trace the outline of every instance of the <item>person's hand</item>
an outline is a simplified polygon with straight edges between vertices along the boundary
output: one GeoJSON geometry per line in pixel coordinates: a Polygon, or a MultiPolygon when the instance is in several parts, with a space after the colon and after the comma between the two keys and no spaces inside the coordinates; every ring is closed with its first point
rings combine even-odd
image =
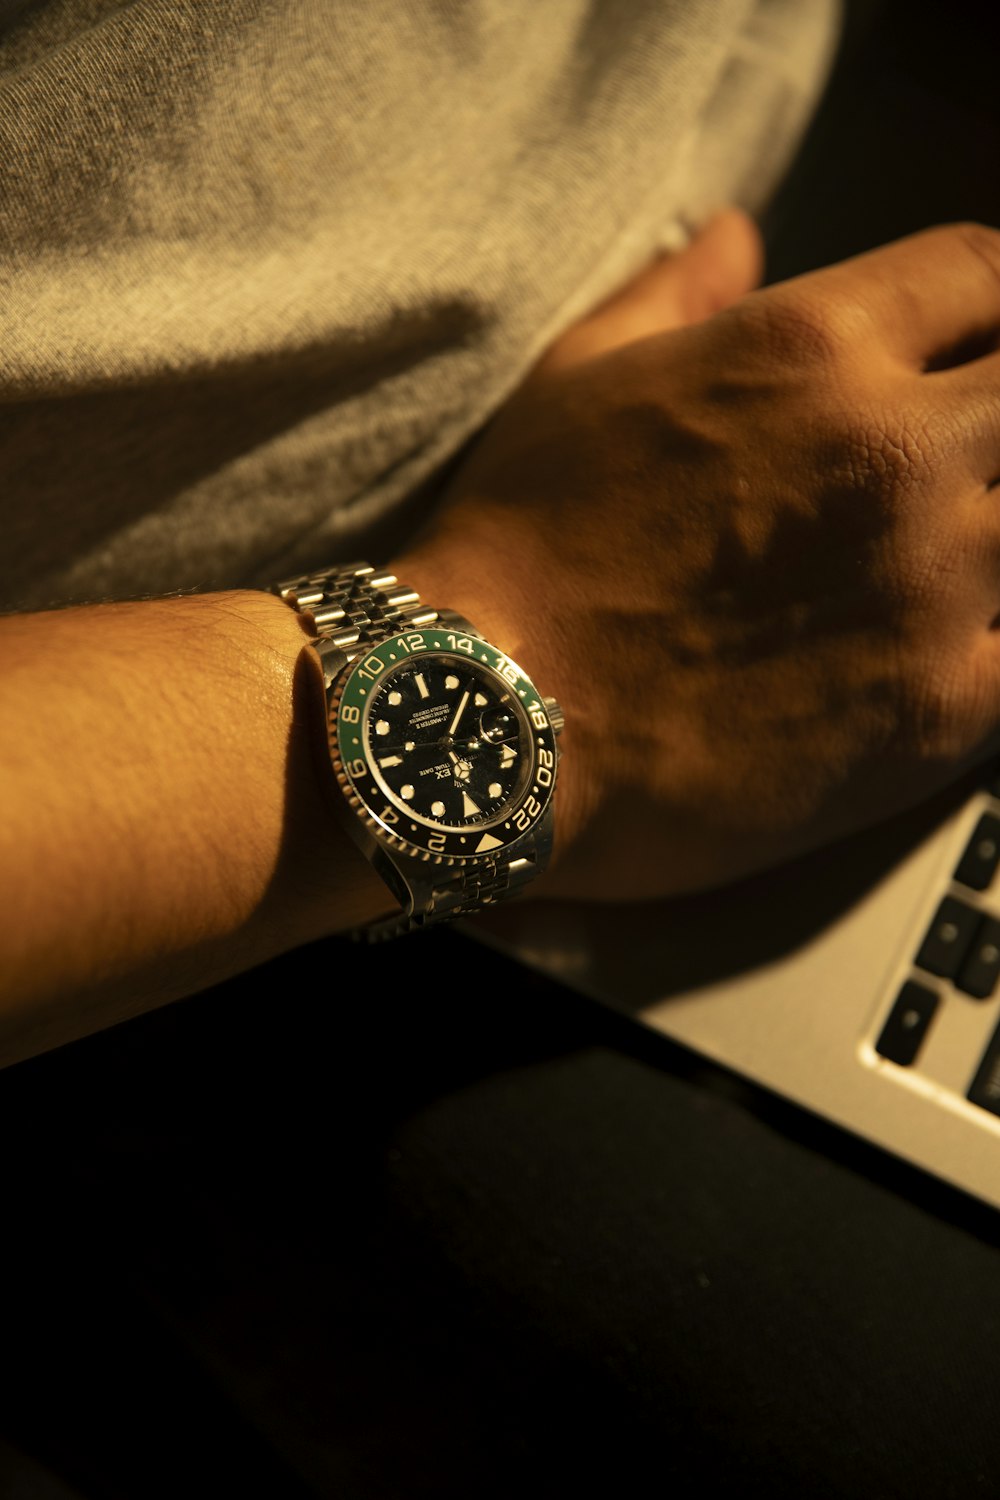
{"type": "Polygon", "coordinates": [[[640,330],[681,320],[656,306],[654,270],[636,296],[611,304],[555,348],[494,421],[457,475],[425,538],[398,570],[428,596],[463,610],[561,702],[567,716],[558,802],[557,867],[540,885],[556,895],[645,899],[720,884],[856,829],[922,799],[1000,746],[1000,423],[1000,232],[973,225],[930,230],[837,266],[747,295],[706,321],[635,339],[640,330]]]}

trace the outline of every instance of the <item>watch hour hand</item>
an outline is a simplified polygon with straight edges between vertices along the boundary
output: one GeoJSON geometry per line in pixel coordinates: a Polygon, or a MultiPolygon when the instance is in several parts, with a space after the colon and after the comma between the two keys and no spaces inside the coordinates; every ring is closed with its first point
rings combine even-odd
{"type": "Polygon", "coordinates": [[[379,744],[374,748],[374,752],[379,764],[384,764],[386,758],[390,757],[398,761],[402,759],[402,755],[411,753],[416,747],[413,741],[388,745],[379,744]]]}

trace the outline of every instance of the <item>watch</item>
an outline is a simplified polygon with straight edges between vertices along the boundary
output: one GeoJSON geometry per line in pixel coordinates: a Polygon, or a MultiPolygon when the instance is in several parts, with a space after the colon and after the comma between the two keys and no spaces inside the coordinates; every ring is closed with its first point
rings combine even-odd
{"type": "Polygon", "coordinates": [[[271,590],[312,621],[325,690],[328,745],[335,801],[348,830],[402,908],[398,914],[363,928],[356,936],[375,939],[405,933],[437,921],[467,915],[517,893],[546,868],[552,848],[555,791],[563,716],[555,699],[543,697],[521,668],[456,612],[425,607],[412,589],[365,563],[356,563],[274,584],[271,590]]]}

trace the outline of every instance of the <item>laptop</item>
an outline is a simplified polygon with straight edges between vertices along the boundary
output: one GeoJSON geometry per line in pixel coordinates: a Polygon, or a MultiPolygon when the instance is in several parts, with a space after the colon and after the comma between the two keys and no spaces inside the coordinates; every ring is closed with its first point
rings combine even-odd
{"type": "Polygon", "coordinates": [[[687,1047],[900,1156],[994,1206],[1000,1207],[1000,774],[995,767],[902,817],[795,862],[723,890],[658,904],[511,903],[476,925],[479,936],[549,976],[631,1015],[687,1047]]]}

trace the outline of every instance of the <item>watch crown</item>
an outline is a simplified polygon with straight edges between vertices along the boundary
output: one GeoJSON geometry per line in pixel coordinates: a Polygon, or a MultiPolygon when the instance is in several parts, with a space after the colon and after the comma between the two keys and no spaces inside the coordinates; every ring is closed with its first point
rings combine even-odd
{"type": "Polygon", "coordinates": [[[558,736],[562,731],[565,724],[565,718],[562,710],[557,700],[551,697],[544,697],[543,705],[548,714],[554,733],[558,736]]]}

